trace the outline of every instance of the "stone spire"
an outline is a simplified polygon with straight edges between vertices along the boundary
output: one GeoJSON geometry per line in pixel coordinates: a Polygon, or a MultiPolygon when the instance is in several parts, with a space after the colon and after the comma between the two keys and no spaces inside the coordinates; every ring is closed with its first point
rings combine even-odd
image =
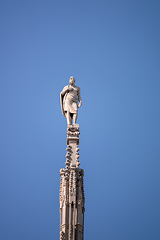
{"type": "Polygon", "coordinates": [[[60,183],[60,240],[84,240],[84,214],[85,210],[84,205],[85,202],[83,182],[84,170],[79,168],[80,163],[79,160],[80,155],[79,154],[79,147],[78,149],[79,141],[79,124],[74,124],[72,125],[68,125],[67,130],[67,146],[66,151],[67,149],[66,160],[66,168],[60,170],[60,174],[61,178],[60,183]]]}

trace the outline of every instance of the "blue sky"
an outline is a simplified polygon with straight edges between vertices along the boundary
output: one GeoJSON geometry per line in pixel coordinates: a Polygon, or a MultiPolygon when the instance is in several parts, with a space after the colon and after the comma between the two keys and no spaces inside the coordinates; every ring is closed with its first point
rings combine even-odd
{"type": "Polygon", "coordinates": [[[0,134],[0,190],[1,194],[0,203],[0,239],[5,240],[51,240],[59,238],[59,185],[60,181],[59,170],[65,166],[66,144],[66,120],[61,113],[59,95],[64,86],[68,84],[69,77],[73,75],[76,79],[76,85],[80,87],[83,104],[79,110],[78,122],[80,126],[80,166],[85,170],[85,177],[84,181],[86,202],[85,223],[85,240],[105,239],[112,240],[160,240],[160,234],[160,178],[159,174],[160,162],[160,16],[160,2],[156,0],[152,1],[145,0],[81,1],[30,0],[26,1],[10,0],[1,0],[0,5],[0,53],[0,111],[1,115],[0,134]]]}

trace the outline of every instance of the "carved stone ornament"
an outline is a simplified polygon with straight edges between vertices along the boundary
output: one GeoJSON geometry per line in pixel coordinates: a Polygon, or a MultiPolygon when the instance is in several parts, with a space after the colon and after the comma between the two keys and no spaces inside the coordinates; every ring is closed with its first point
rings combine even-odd
{"type": "Polygon", "coordinates": [[[60,181],[60,194],[59,198],[60,204],[60,240],[64,239],[67,240],[84,240],[84,216],[85,208],[84,206],[85,202],[84,191],[83,180],[84,174],[84,170],[79,168],[80,163],[79,160],[80,155],[79,154],[79,127],[78,123],[73,125],[68,125],[67,130],[67,137],[66,160],[65,165],[66,163],[66,168],[62,168],[60,171],[61,180],[60,181]]]}

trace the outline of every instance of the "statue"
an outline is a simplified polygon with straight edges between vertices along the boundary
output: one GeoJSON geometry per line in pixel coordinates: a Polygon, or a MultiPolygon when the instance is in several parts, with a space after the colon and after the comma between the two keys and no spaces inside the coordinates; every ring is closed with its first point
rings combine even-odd
{"type": "Polygon", "coordinates": [[[67,120],[67,124],[70,125],[72,124],[72,118],[73,120],[73,124],[76,124],[76,122],[78,115],[78,109],[82,104],[82,102],[80,92],[80,88],[76,86],[75,85],[75,79],[72,75],[72,77],[70,77],[69,82],[70,85],[65,86],[60,94],[61,107],[63,115],[64,115],[67,120]]]}

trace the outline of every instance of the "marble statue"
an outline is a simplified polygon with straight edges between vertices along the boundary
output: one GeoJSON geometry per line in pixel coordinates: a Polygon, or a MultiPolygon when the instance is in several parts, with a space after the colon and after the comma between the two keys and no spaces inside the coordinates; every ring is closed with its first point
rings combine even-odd
{"type": "Polygon", "coordinates": [[[76,124],[76,122],[78,115],[78,109],[82,104],[82,102],[80,92],[80,88],[75,85],[75,79],[72,75],[72,77],[70,77],[69,82],[70,85],[65,86],[61,92],[60,95],[61,106],[62,112],[66,119],[67,119],[67,123],[68,125],[72,125],[72,118],[73,120],[73,124],[76,124]]]}

